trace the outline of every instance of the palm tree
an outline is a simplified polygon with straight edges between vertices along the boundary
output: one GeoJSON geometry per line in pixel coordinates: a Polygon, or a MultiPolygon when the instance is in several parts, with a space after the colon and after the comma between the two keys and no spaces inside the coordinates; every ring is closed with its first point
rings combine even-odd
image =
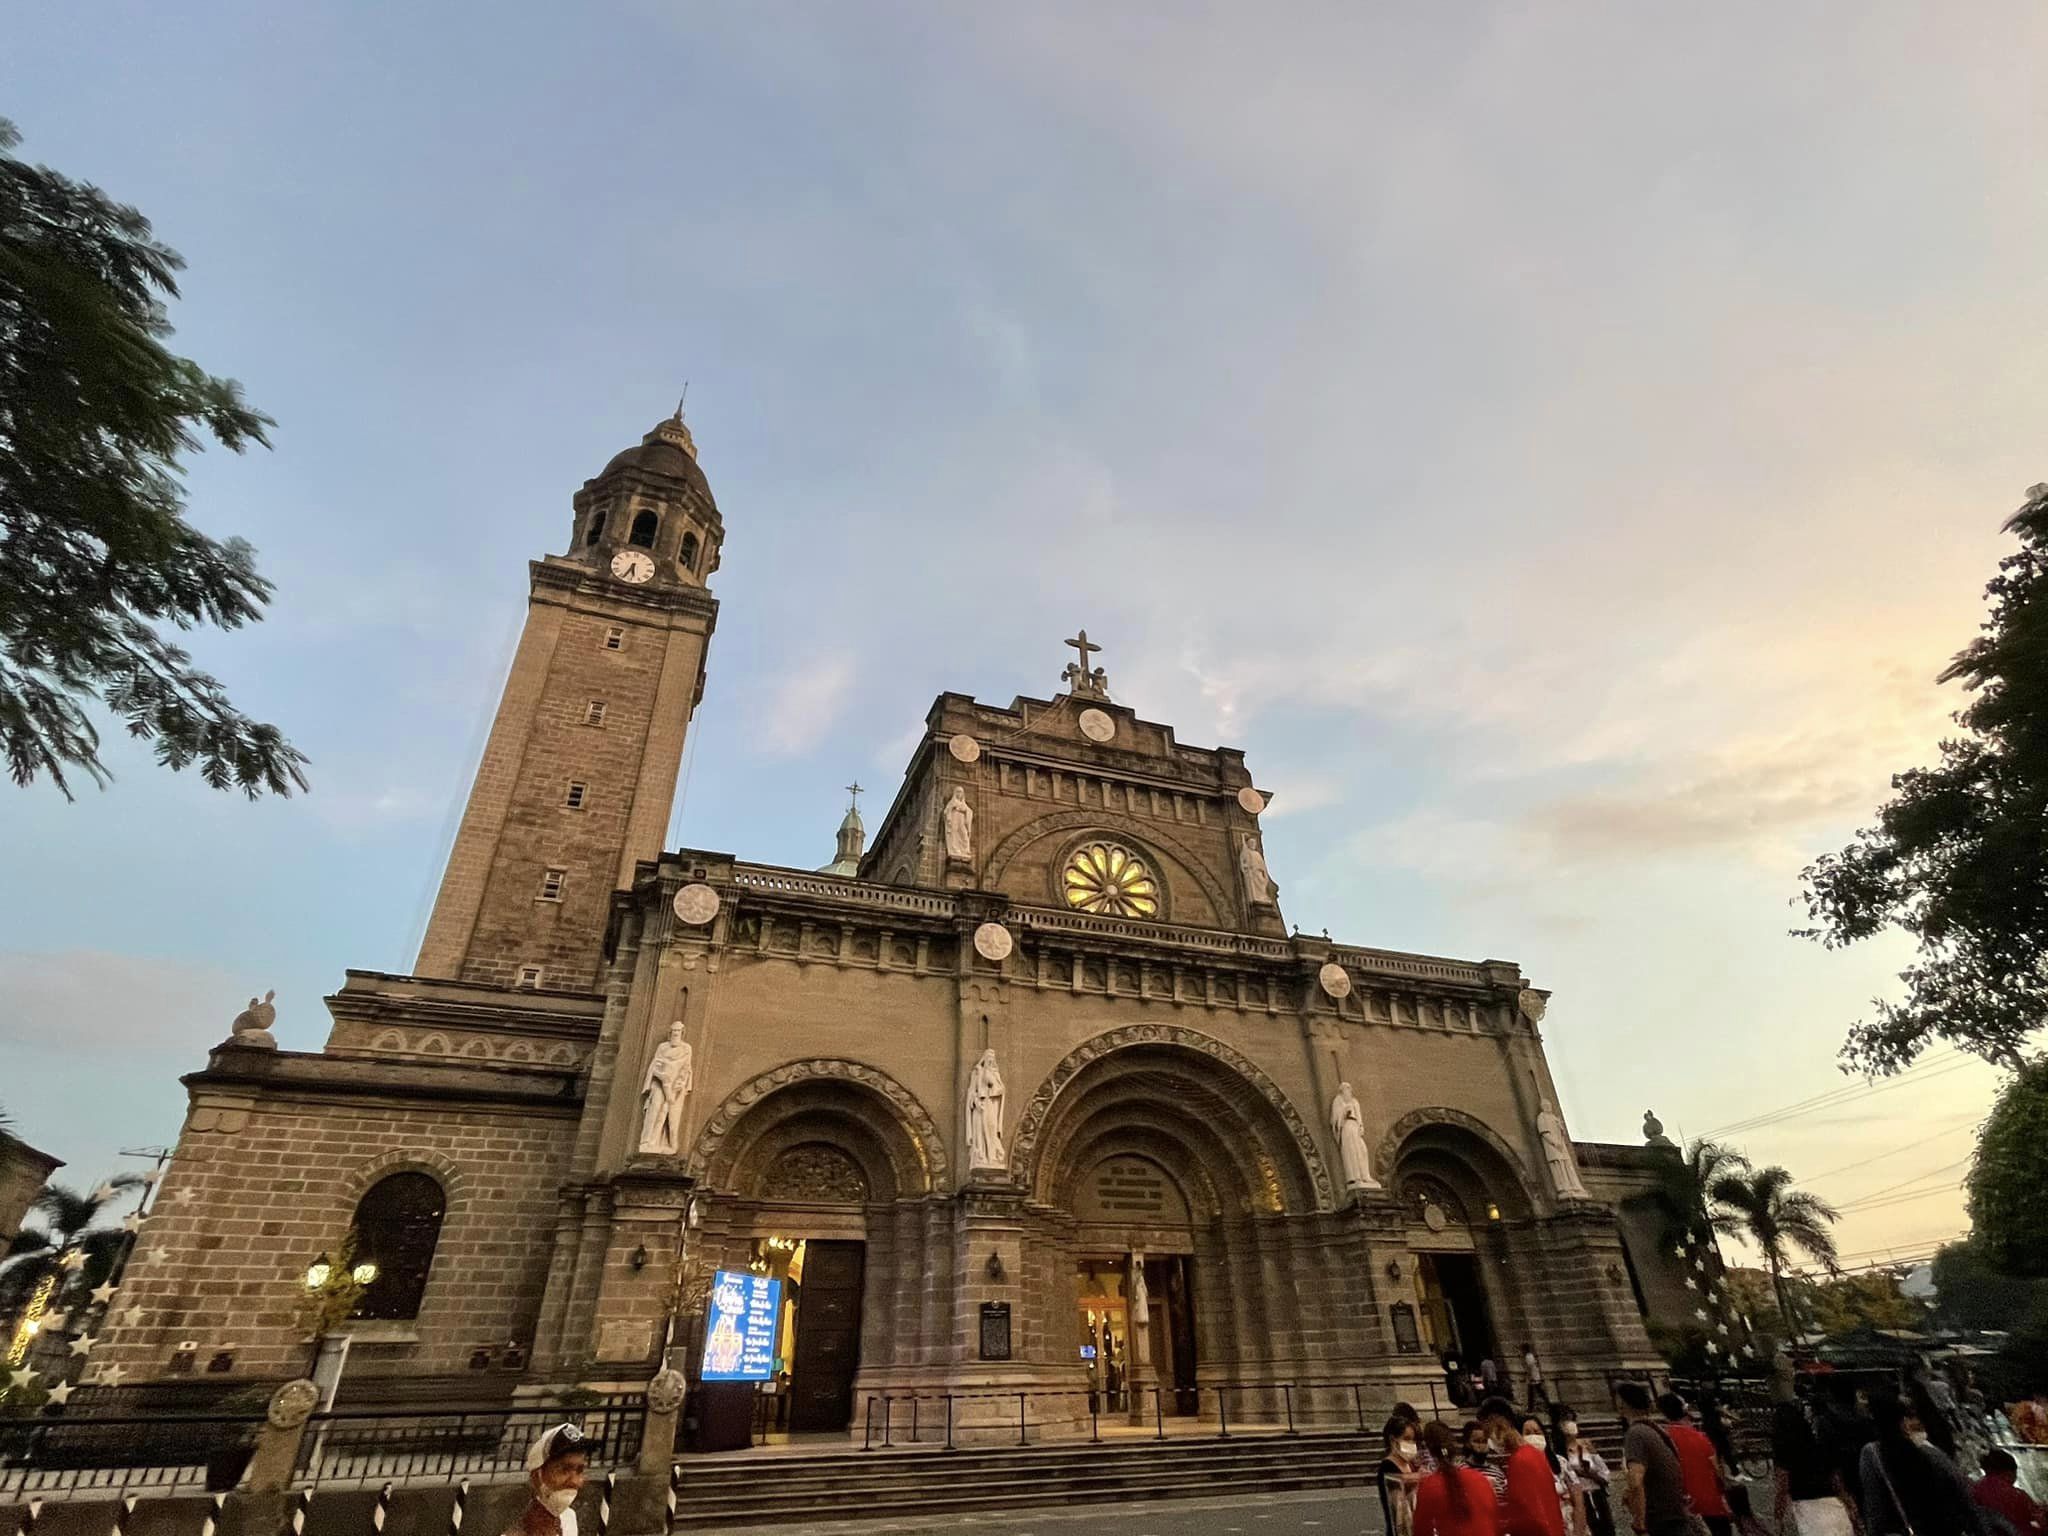
{"type": "Polygon", "coordinates": [[[119,1228],[93,1226],[104,1207],[122,1191],[141,1184],[139,1175],[123,1175],[108,1180],[87,1195],[55,1182],[46,1184],[31,1204],[30,1212],[43,1218],[42,1228],[25,1227],[13,1238],[0,1262],[0,1317],[15,1318],[47,1278],[55,1280],[47,1306],[68,1311],[112,1276],[128,1236],[119,1228]],[[67,1255],[76,1249],[83,1261],[66,1264],[67,1255]]]}
{"type": "Polygon", "coordinates": [[[1713,1225],[1717,1232],[1745,1240],[1764,1257],[1788,1340],[1799,1336],[1782,1273],[1794,1248],[1832,1273],[1837,1271],[1838,1250],[1829,1226],[1840,1218],[1837,1209],[1819,1196],[1791,1188],[1792,1176],[1782,1167],[1772,1166],[1743,1173],[1730,1173],[1716,1179],[1709,1192],[1714,1204],[1713,1225]]]}
{"type": "Polygon", "coordinates": [[[1709,1209],[1715,1186],[1720,1180],[1750,1170],[1748,1159],[1724,1144],[1704,1139],[1693,1142],[1681,1156],[1673,1148],[1664,1160],[1657,1199],[1665,1217],[1664,1243],[1688,1246],[1704,1241],[1714,1226],[1709,1209]]]}

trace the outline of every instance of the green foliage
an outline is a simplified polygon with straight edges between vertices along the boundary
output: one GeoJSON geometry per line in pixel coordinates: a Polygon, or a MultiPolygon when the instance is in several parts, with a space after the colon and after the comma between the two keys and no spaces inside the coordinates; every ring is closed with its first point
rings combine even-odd
{"type": "Polygon", "coordinates": [[[2013,1274],[2048,1277],[2048,1223],[2041,1219],[2048,1197],[2048,1057],[2038,1057],[2024,1065],[2005,1086],[1982,1129],[1967,1184],[1968,1206],[1976,1235],[1992,1262],[2013,1274]]]}
{"type": "Polygon", "coordinates": [[[1941,1247],[1933,1261],[1936,1323],[1949,1330],[2048,1331],[2048,1280],[2012,1275],[1998,1266],[1980,1235],[1973,1234],[1970,1238],[1941,1247]]]}
{"type": "Polygon", "coordinates": [[[233,451],[262,442],[269,419],[245,405],[235,382],[211,376],[162,344],[173,333],[162,301],[177,294],[178,255],[155,239],[147,219],[92,187],[13,157],[17,131],[0,119],[0,751],[15,782],[26,785],[44,774],[69,797],[71,769],[107,782],[87,704],[103,704],[173,770],[195,765],[209,786],[282,794],[304,787],[303,758],[272,725],[250,721],[160,628],[233,627],[257,620],[273,589],[256,571],[251,548],[239,539],[216,541],[187,524],[178,457],[202,447],[202,432],[233,451]]]}
{"type": "Polygon", "coordinates": [[[1819,1283],[1800,1284],[1800,1301],[1820,1331],[1827,1334],[1845,1333],[1862,1326],[1890,1330],[1917,1330],[1926,1324],[1924,1308],[1901,1293],[1896,1276],[1884,1270],[1838,1277],[1819,1283]]]}
{"type": "Polygon", "coordinates": [[[1733,1148],[1713,1141],[1694,1141],[1681,1155],[1674,1149],[1665,1150],[1660,1162],[1657,1202],[1664,1216],[1663,1242],[1690,1245],[1705,1241],[1712,1229],[1709,1207],[1714,1185],[1722,1178],[1749,1170],[1749,1161],[1733,1148]]]}
{"type": "Polygon", "coordinates": [[[1780,1166],[1729,1174],[1717,1179],[1709,1193],[1714,1204],[1713,1223],[1716,1232],[1745,1240],[1760,1253],[1773,1282],[1787,1338],[1796,1336],[1798,1329],[1782,1278],[1795,1250],[1833,1272],[1837,1262],[1837,1248],[1830,1228],[1839,1213],[1821,1197],[1791,1188],[1791,1174],[1780,1166]]]}
{"type": "Polygon", "coordinates": [[[1938,764],[1893,777],[1894,796],[1842,852],[1823,856],[1803,872],[1805,902],[1813,927],[1799,932],[1834,949],[1897,928],[1917,941],[1918,958],[1901,976],[1908,990],[1902,1003],[1875,1000],[1876,1017],[1853,1026],[1843,1052],[1850,1064],[1875,1073],[1897,1072],[1936,1038],[1951,1041],[1988,1059],[2017,1066],[2022,1048],[2048,1014],[2048,485],[2042,485],[2005,525],[2021,542],[1986,588],[1991,610],[1980,634],[1940,675],[1977,695],[1954,719],[1966,735],[1941,743],[1938,764]]]}
{"type": "Polygon", "coordinates": [[[70,1310],[79,1307],[92,1289],[111,1277],[127,1236],[120,1229],[93,1226],[103,1209],[123,1192],[140,1184],[138,1175],[122,1175],[106,1182],[104,1196],[97,1199],[57,1183],[47,1183],[31,1203],[30,1212],[43,1220],[38,1227],[23,1226],[0,1261],[0,1318],[13,1318],[48,1274],[59,1280],[49,1306],[70,1310]],[[72,1248],[83,1252],[83,1265],[66,1271],[61,1260],[72,1248]]]}

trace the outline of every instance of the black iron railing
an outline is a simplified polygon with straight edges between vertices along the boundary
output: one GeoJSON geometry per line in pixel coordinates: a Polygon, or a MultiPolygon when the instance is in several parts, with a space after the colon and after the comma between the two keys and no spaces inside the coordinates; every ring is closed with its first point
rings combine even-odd
{"type": "Polygon", "coordinates": [[[254,1449],[261,1415],[110,1415],[72,1416],[59,1414],[31,1419],[0,1420],[0,1497],[104,1492],[112,1493],[233,1488],[254,1449]]]}
{"type": "Polygon", "coordinates": [[[646,1407],[644,1394],[612,1394],[598,1404],[582,1408],[539,1407],[430,1411],[345,1410],[313,1415],[302,1438],[294,1485],[303,1487],[437,1481],[522,1475],[528,1447],[548,1428],[564,1422],[578,1424],[592,1440],[590,1463],[597,1469],[632,1465],[639,1458],[646,1407]]]}

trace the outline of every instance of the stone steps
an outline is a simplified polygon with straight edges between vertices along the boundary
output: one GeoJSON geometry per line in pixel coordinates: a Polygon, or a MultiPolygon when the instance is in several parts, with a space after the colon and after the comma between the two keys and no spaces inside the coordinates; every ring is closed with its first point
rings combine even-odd
{"type": "Polygon", "coordinates": [[[1356,1434],[1302,1434],[1121,1444],[777,1454],[683,1463],[677,1524],[688,1527],[935,1515],[980,1510],[1070,1504],[1238,1495],[1366,1485],[1378,1458],[1367,1438],[1356,1434]]]}

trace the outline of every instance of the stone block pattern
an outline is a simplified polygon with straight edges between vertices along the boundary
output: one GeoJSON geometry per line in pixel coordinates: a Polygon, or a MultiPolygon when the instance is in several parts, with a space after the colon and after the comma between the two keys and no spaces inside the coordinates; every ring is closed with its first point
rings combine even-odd
{"type": "Polygon", "coordinates": [[[270,1379],[301,1373],[309,1362],[305,1331],[297,1317],[306,1266],[319,1252],[336,1248],[362,1192],[386,1173],[412,1168],[434,1174],[447,1193],[446,1214],[413,1341],[359,1345],[350,1356],[350,1376],[465,1370],[473,1349],[530,1341],[544,1280],[559,1176],[575,1126],[574,1106],[543,1112],[455,1106],[281,1101],[228,1112],[200,1109],[190,1118],[138,1242],[105,1336],[91,1356],[96,1371],[118,1363],[129,1380],[160,1377],[179,1341],[197,1341],[201,1368],[217,1349],[234,1350],[233,1375],[270,1379]]]}

